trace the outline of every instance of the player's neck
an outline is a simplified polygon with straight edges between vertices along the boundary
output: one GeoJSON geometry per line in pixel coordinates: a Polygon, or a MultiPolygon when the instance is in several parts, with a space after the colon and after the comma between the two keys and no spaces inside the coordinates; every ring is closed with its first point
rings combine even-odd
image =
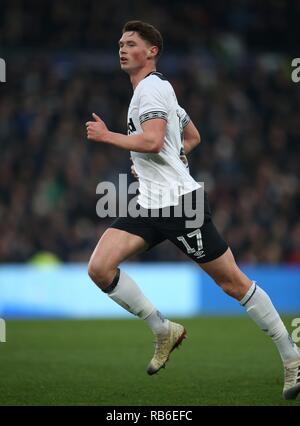
{"type": "Polygon", "coordinates": [[[134,73],[130,75],[130,80],[133,87],[133,90],[136,90],[135,89],[141,80],[142,80],[149,74],[156,71],[155,65],[150,67],[146,67],[141,69],[134,73]]]}

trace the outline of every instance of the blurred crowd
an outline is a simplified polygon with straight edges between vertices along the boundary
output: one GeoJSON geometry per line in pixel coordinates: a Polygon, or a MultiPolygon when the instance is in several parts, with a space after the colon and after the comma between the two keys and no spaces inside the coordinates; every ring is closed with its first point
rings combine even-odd
{"type": "Polygon", "coordinates": [[[0,38],[2,47],[40,46],[46,49],[69,48],[97,48],[105,46],[111,49],[116,46],[116,35],[126,20],[139,19],[152,23],[162,29],[168,50],[178,51],[178,49],[191,50],[200,46],[211,47],[217,38],[228,32],[237,34],[247,42],[248,46],[257,50],[273,50],[297,53],[299,41],[299,25],[300,5],[298,0],[182,0],[104,0],[100,2],[96,0],[1,0],[0,27],[0,38]]]}
{"type": "MultiPolygon", "coordinates": [[[[201,133],[202,142],[189,157],[191,173],[197,181],[205,182],[217,226],[230,245],[239,262],[264,263],[286,262],[300,265],[300,193],[299,189],[300,85],[292,82],[290,65],[297,42],[289,32],[283,42],[283,35],[300,11],[298,2],[271,1],[165,2],[120,2],[100,3],[95,1],[79,2],[4,1],[4,11],[0,17],[0,38],[4,45],[7,64],[7,83],[0,85],[0,262],[24,262],[41,252],[53,253],[62,261],[87,261],[96,243],[113,219],[101,219],[96,215],[97,183],[104,181],[118,182],[119,173],[130,173],[129,153],[112,147],[86,141],[85,123],[94,111],[102,117],[111,130],[126,134],[126,114],[132,91],[128,77],[119,70],[117,44],[122,25],[127,19],[138,18],[149,21],[161,28],[165,41],[165,53],[157,68],[172,82],[180,104],[186,109],[201,133]]],[[[170,261],[186,259],[185,255],[170,243],[166,242],[135,259],[149,261],[170,261]]]]}

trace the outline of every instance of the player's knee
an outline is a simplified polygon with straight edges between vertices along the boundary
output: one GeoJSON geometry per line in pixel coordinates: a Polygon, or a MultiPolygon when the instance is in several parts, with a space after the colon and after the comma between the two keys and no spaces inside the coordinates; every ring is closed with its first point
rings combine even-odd
{"type": "Polygon", "coordinates": [[[91,259],[88,266],[88,273],[93,282],[99,286],[100,288],[104,288],[108,285],[110,284],[111,276],[112,275],[109,267],[106,265],[100,262],[95,262],[95,260],[91,259]]]}
{"type": "Polygon", "coordinates": [[[96,284],[98,280],[101,273],[101,268],[97,267],[97,266],[91,259],[88,265],[88,274],[92,281],[94,281],[96,284]]]}

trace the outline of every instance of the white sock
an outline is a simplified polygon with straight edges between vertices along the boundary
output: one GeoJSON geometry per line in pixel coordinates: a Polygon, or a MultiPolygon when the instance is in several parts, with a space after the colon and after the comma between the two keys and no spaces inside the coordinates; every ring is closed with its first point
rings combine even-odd
{"type": "Polygon", "coordinates": [[[125,272],[118,269],[117,274],[112,283],[104,290],[112,300],[113,300],[129,312],[146,321],[154,334],[161,334],[167,331],[169,321],[165,319],[155,307],[144,295],[137,285],[125,272]]]}
{"type": "Polygon", "coordinates": [[[155,309],[145,320],[153,332],[154,334],[158,334],[162,335],[163,334],[167,334],[169,330],[169,320],[165,319],[159,311],[155,309]]]}
{"type": "Polygon", "coordinates": [[[299,359],[299,352],[297,346],[292,340],[287,331],[278,313],[274,307],[269,297],[264,290],[263,290],[254,282],[240,303],[245,308],[250,317],[255,321],[257,325],[271,337],[276,345],[283,362],[286,363],[299,359]]]}

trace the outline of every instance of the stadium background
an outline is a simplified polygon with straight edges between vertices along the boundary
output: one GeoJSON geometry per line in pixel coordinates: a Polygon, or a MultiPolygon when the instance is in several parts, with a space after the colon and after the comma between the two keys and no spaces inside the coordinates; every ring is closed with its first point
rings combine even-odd
{"type": "MultiPolygon", "coordinates": [[[[103,296],[93,285],[86,274],[86,264],[94,246],[111,221],[97,218],[95,206],[99,198],[95,191],[100,181],[118,182],[118,173],[130,173],[129,154],[111,147],[86,142],[84,124],[95,110],[112,130],[125,133],[127,107],[132,94],[128,77],[119,70],[117,44],[124,22],[131,19],[141,19],[153,23],[163,33],[165,50],[157,68],[166,75],[174,87],[181,105],[186,109],[201,133],[202,143],[189,158],[192,175],[199,181],[204,181],[209,194],[216,224],[229,243],[240,265],[268,291],[281,313],[292,315],[286,319],[288,328],[292,317],[300,317],[300,194],[299,189],[300,85],[291,81],[291,60],[299,55],[299,35],[300,5],[298,1],[253,0],[187,1],[114,1],[100,3],[96,1],[62,1],[2,0],[0,19],[0,57],[6,60],[7,83],[0,83],[0,316],[7,320],[7,343],[0,346],[3,356],[12,357],[14,335],[24,336],[39,323],[46,334],[50,323],[13,322],[12,317],[119,317],[126,314],[103,296]]],[[[136,257],[125,265],[163,312],[171,316],[194,317],[205,314],[242,314],[240,307],[224,295],[175,247],[167,242],[147,253],[136,257]]],[[[23,401],[7,397],[4,402],[23,401]]]]}

